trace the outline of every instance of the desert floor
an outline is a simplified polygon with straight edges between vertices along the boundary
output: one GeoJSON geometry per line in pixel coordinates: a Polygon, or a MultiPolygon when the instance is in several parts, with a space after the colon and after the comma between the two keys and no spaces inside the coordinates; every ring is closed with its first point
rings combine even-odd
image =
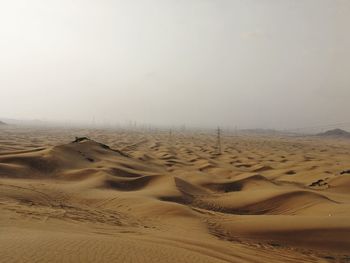
{"type": "Polygon", "coordinates": [[[222,154],[217,154],[215,133],[185,132],[153,132],[49,128],[45,129],[5,126],[0,129],[0,262],[214,262],[350,262],[350,174],[340,174],[350,168],[350,140],[324,139],[313,137],[293,137],[232,135],[222,134],[222,154]],[[87,136],[91,139],[72,143],[76,136],[87,136]]]}

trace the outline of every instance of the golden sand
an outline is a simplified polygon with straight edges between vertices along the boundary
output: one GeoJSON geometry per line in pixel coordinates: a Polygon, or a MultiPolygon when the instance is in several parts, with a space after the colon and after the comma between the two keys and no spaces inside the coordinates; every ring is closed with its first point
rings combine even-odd
{"type": "Polygon", "coordinates": [[[193,133],[148,133],[132,131],[92,130],[38,129],[3,127],[0,132],[0,262],[199,262],[305,262],[350,261],[350,174],[339,174],[350,167],[350,141],[309,137],[234,136],[222,135],[222,154],[217,154],[215,134],[193,133]],[[92,139],[73,143],[74,136],[87,136],[92,139]]]}

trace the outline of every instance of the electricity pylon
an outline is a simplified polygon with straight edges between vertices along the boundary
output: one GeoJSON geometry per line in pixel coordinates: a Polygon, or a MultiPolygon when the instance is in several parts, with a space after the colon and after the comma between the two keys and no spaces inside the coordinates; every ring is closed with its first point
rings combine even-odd
{"type": "Polygon", "coordinates": [[[221,154],[222,149],[221,146],[221,130],[219,126],[217,129],[217,150],[218,154],[221,154]]]}

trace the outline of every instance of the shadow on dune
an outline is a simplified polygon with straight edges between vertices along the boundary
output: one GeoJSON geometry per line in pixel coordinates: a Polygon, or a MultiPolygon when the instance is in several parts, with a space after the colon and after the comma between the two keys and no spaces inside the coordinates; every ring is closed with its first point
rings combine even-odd
{"type": "MultiPolygon", "coordinates": [[[[203,188],[192,184],[180,178],[174,178],[176,186],[180,193],[179,195],[165,196],[158,198],[163,201],[174,202],[196,208],[204,209],[209,211],[239,215],[278,215],[287,214],[291,215],[303,210],[319,204],[336,204],[338,203],[321,194],[310,191],[302,190],[293,190],[285,192],[276,191],[276,194],[268,198],[258,197],[252,199],[249,204],[244,205],[240,205],[239,202],[234,202],[237,204],[228,204],[220,202],[220,192],[226,193],[233,192],[240,192],[244,191],[244,188],[253,183],[260,182],[271,185],[277,185],[276,183],[271,181],[260,175],[256,175],[247,178],[232,182],[225,183],[207,184],[203,185],[214,192],[210,192],[203,188]]],[[[252,191],[245,192],[246,195],[252,194],[252,191]]],[[[235,198],[234,194],[231,198],[235,198]]]]}

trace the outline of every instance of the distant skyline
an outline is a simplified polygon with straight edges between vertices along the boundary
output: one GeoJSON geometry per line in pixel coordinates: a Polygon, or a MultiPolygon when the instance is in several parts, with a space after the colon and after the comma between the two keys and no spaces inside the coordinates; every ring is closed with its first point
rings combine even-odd
{"type": "Polygon", "coordinates": [[[179,0],[81,1],[14,0],[0,2],[0,118],[68,122],[124,124],[130,122],[168,126],[217,127],[290,129],[349,122],[350,100],[350,1],[344,0],[216,0],[179,0]]]}

